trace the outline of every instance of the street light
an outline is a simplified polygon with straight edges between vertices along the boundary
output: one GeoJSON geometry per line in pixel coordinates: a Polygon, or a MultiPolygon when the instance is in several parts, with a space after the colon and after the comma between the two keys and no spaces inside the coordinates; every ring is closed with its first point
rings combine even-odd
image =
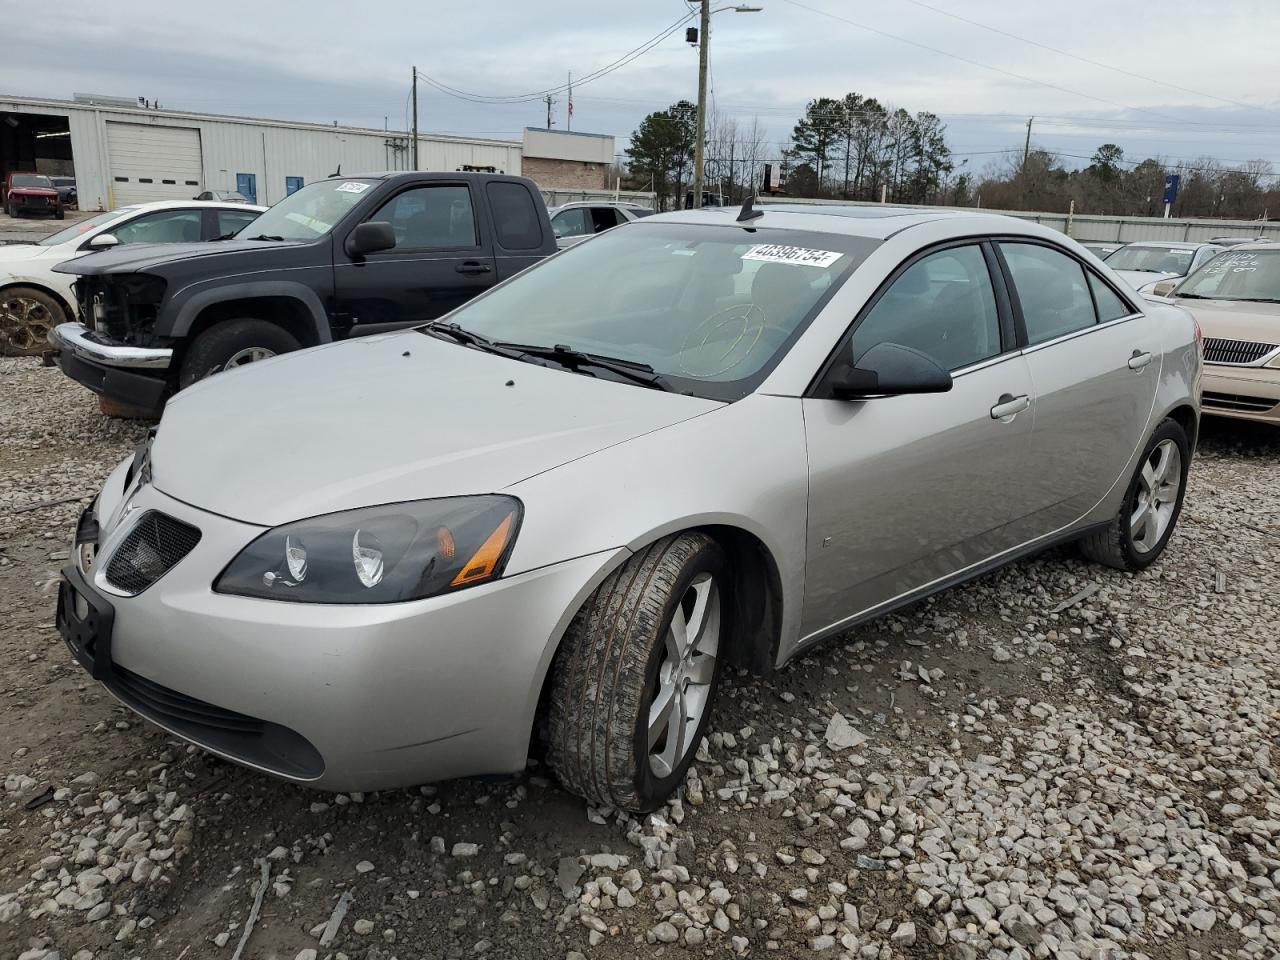
{"type": "Polygon", "coordinates": [[[710,18],[713,14],[725,11],[732,11],[738,13],[752,13],[761,12],[763,8],[758,6],[732,5],[711,9],[711,0],[698,0],[701,14],[699,40],[699,74],[694,165],[693,198],[693,208],[702,208],[703,190],[704,147],[706,135],[706,91],[708,68],[708,50],[710,18]]]}

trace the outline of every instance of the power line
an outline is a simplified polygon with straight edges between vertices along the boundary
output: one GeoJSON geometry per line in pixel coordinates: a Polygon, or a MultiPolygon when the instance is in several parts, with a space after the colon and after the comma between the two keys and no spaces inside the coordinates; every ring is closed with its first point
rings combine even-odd
{"type": "Polygon", "coordinates": [[[1150,83],[1247,109],[1263,109],[1256,106],[1195,90],[1140,74],[1126,69],[1078,55],[1070,52],[960,15],[919,0],[904,0],[908,3],[974,26],[1069,58],[1150,83]]]}
{"type": "Polygon", "coordinates": [[[803,3],[798,0],[783,0],[783,2],[818,15],[826,17],[887,38],[1007,76],[1025,82],[1034,84],[1122,109],[1149,114],[1167,119],[1172,119],[1162,114],[1142,108],[1134,107],[1013,72],[918,42],[853,20],[803,3]]]}

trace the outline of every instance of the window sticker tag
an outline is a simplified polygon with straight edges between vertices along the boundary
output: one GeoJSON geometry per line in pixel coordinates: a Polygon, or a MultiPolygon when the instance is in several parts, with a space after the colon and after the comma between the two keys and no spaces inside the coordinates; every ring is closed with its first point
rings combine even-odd
{"type": "Polygon", "coordinates": [[[349,181],[341,184],[335,189],[339,192],[345,192],[359,194],[367,190],[371,185],[367,183],[349,181]]]}
{"type": "Polygon", "coordinates": [[[842,257],[843,253],[809,248],[772,244],[760,244],[752,247],[743,255],[742,259],[775,263],[784,263],[820,267],[829,267],[842,257]]]}

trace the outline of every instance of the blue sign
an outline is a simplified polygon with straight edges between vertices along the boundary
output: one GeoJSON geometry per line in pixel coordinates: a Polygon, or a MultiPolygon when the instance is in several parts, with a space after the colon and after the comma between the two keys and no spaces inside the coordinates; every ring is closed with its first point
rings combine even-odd
{"type": "Polygon", "coordinates": [[[1174,174],[1165,176],[1164,185],[1163,203],[1172,204],[1176,202],[1180,183],[1180,175],[1174,174]]]}

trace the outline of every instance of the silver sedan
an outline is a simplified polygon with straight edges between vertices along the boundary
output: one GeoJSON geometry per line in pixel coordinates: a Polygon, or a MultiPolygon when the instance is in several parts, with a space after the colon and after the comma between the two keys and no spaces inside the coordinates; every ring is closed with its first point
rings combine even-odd
{"type": "Polygon", "coordinates": [[[765,672],[867,620],[1055,544],[1076,540],[1087,557],[1122,570],[1138,571],[1159,559],[1178,521],[1200,414],[1198,330],[1180,307],[1140,300],[1103,264],[1063,235],[1006,217],[925,211],[769,207],[647,217],[549,259],[439,320],[415,330],[316,347],[213,377],[171,399],[154,440],[113,472],[80,523],[58,602],[58,625],[74,656],[124,704],[173,733],[234,762],[327,789],[379,789],[456,776],[521,772],[532,741],[567,787],[595,801],[643,811],[679,787],[703,736],[726,663],[765,672]]]}

